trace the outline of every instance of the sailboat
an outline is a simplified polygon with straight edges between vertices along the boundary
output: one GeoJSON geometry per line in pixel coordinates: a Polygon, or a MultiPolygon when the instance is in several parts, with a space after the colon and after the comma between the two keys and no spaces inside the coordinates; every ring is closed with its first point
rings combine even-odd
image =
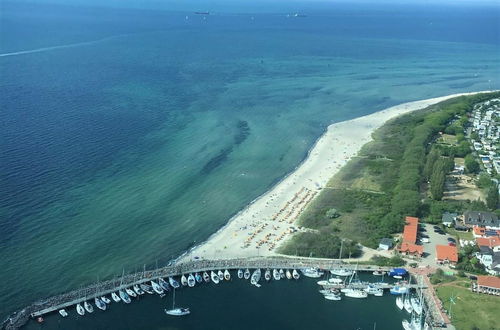
{"type": "Polygon", "coordinates": [[[173,277],[169,277],[168,279],[171,286],[175,289],[175,288],[179,288],[180,286],[177,280],[176,281],[173,277]]]}
{"type": "Polygon", "coordinates": [[[411,305],[410,299],[409,299],[407,295],[404,299],[404,308],[407,312],[411,314],[413,311],[413,309],[411,305]]]}
{"type": "Polygon", "coordinates": [[[411,305],[414,311],[419,315],[422,313],[422,306],[419,300],[415,297],[411,297],[410,300],[411,305]]]}
{"type": "Polygon", "coordinates": [[[302,274],[303,272],[304,276],[312,278],[320,278],[324,273],[315,268],[305,268],[307,269],[302,269],[302,274]]]}
{"type": "Polygon", "coordinates": [[[250,278],[251,274],[249,269],[247,268],[244,273],[244,279],[248,280],[250,278]]]}
{"type": "Polygon", "coordinates": [[[83,316],[85,314],[85,310],[81,305],[79,302],[76,306],[76,310],[79,315],[83,316]]]}
{"type": "Polygon", "coordinates": [[[161,295],[165,292],[164,291],[159,284],[152,280],[150,282],[153,289],[157,294],[161,295]]]}
{"type": "Polygon", "coordinates": [[[91,304],[86,301],[84,301],[84,306],[85,310],[89,313],[93,313],[94,310],[91,304]]]}
{"type": "Polygon", "coordinates": [[[396,306],[401,310],[403,310],[404,306],[403,298],[400,296],[399,295],[396,299],[396,306]]]}
{"type": "Polygon", "coordinates": [[[132,301],[131,300],[127,293],[125,291],[121,290],[119,290],[119,295],[122,301],[128,304],[132,301]]]}
{"type": "Polygon", "coordinates": [[[132,297],[137,297],[137,295],[132,289],[128,288],[125,289],[125,290],[128,295],[132,297]]]}
{"type": "MultiPolygon", "coordinates": [[[[332,275],[343,276],[350,276],[354,273],[353,272],[352,270],[340,267],[338,267],[330,270],[330,272],[332,275]]],[[[341,246],[339,256],[340,263],[342,259],[343,241],[343,239],[341,242],[341,246]]]]}
{"type": "Polygon", "coordinates": [[[197,283],[201,283],[203,282],[203,278],[202,277],[199,273],[195,273],[195,279],[197,283]]]}
{"type": "Polygon", "coordinates": [[[224,274],[220,269],[217,274],[219,278],[219,281],[223,281],[224,279],[224,274]]]}
{"type": "Polygon", "coordinates": [[[154,294],[154,292],[151,286],[145,283],[141,283],[143,284],[140,284],[140,288],[145,292],[149,294],[154,294]]]}
{"type": "Polygon", "coordinates": [[[294,270],[293,268],[292,275],[295,280],[298,280],[300,277],[300,275],[295,268],[294,270]]]}
{"type": "Polygon", "coordinates": [[[121,300],[119,296],[120,295],[117,295],[114,291],[112,294],[111,292],[111,296],[113,300],[113,301],[118,302],[122,301],[121,300]]]}
{"type": "Polygon", "coordinates": [[[285,274],[283,270],[284,269],[280,269],[279,272],[281,280],[282,279],[286,278],[285,277],[285,274]]]}
{"type": "Polygon", "coordinates": [[[169,291],[170,290],[168,282],[164,280],[164,279],[160,277],[159,279],[158,277],[158,283],[165,291],[169,291]]]}
{"type": "Polygon", "coordinates": [[[292,279],[292,276],[290,270],[287,269],[285,273],[287,279],[292,279]]]}
{"type": "Polygon", "coordinates": [[[264,277],[266,281],[270,281],[271,279],[271,271],[268,269],[266,269],[264,276],[264,277]]]}
{"type": "Polygon", "coordinates": [[[58,311],[61,316],[63,317],[67,317],[68,315],[68,314],[65,309],[61,309],[58,311]]]}
{"type": "Polygon", "coordinates": [[[217,274],[213,271],[211,271],[211,278],[214,283],[217,284],[219,283],[219,278],[217,274]]]}
{"type": "Polygon", "coordinates": [[[181,316],[190,314],[190,312],[189,308],[175,308],[175,288],[173,291],[173,300],[172,309],[169,310],[165,309],[165,313],[169,315],[176,316],[181,316]]]}
{"type": "Polygon", "coordinates": [[[339,301],[341,300],[341,295],[339,294],[333,293],[329,293],[324,295],[324,298],[328,300],[339,301]]]}
{"type": "Polygon", "coordinates": [[[203,279],[206,283],[210,282],[210,277],[208,273],[206,272],[204,272],[203,275],[203,279]]]}
{"type": "Polygon", "coordinates": [[[133,289],[137,295],[141,295],[145,294],[145,291],[141,289],[139,285],[138,284],[134,284],[136,285],[133,285],[133,289]]]}
{"type": "Polygon", "coordinates": [[[188,277],[188,286],[190,287],[194,287],[196,283],[196,281],[193,274],[190,273],[188,277]]]}
{"type": "Polygon", "coordinates": [[[230,272],[226,269],[224,272],[224,279],[228,281],[232,278],[231,277],[230,272]]]}
{"type": "Polygon", "coordinates": [[[278,270],[277,269],[273,269],[273,276],[274,280],[280,280],[281,278],[278,270]]]}
{"type": "Polygon", "coordinates": [[[108,308],[107,307],[106,303],[103,302],[99,297],[95,297],[95,305],[100,309],[104,311],[108,308]]]}
{"type": "Polygon", "coordinates": [[[181,276],[181,282],[182,286],[186,286],[188,285],[187,278],[184,274],[181,276]]]}
{"type": "Polygon", "coordinates": [[[102,296],[101,299],[104,303],[109,304],[111,303],[110,299],[105,296],[102,296]]]}
{"type": "Polygon", "coordinates": [[[242,269],[238,269],[237,275],[239,279],[242,279],[244,274],[244,271],[242,269]]]}
{"type": "Polygon", "coordinates": [[[257,283],[260,281],[261,275],[261,269],[259,268],[255,270],[251,277],[251,283],[252,285],[261,286],[257,283]]]}

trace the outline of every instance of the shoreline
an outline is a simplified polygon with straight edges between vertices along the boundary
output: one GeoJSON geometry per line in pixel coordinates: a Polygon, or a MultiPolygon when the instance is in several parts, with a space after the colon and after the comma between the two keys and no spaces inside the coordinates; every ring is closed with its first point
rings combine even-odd
{"type": "Polygon", "coordinates": [[[228,220],[226,224],[220,228],[205,241],[187,250],[176,259],[176,261],[185,261],[193,259],[216,259],[239,258],[265,256],[278,256],[277,249],[297,231],[297,221],[301,213],[335,174],[353,157],[357,155],[361,147],[372,140],[371,134],[389,120],[404,114],[419,110],[454,97],[490,92],[492,91],[482,91],[478,92],[461,93],[404,103],[390,107],[368,115],[329,125],[323,134],[315,142],[308,151],[305,158],[291,171],[265,192],[253,200],[228,220]]]}

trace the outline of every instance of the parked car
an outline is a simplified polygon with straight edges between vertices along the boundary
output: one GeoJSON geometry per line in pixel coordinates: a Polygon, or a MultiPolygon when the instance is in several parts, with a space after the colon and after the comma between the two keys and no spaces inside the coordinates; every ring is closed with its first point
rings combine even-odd
{"type": "Polygon", "coordinates": [[[451,242],[456,243],[456,240],[453,238],[449,237],[447,238],[448,242],[451,242]]]}
{"type": "Polygon", "coordinates": [[[429,243],[430,242],[429,238],[423,238],[421,239],[422,243],[429,243]]]}
{"type": "Polygon", "coordinates": [[[440,230],[441,228],[439,226],[435,225],[433,226],[434,230],[440,230]]]}
{"type": "Polygon", "coordinates": [[[448,242],[448,245],[451,246],[455,246],[457,245],[453,242],[448,242]]]}

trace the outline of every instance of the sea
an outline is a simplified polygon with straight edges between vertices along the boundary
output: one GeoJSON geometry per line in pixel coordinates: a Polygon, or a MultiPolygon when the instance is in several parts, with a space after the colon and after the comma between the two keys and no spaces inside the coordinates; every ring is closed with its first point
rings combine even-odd
{"type": "MultiPolygon", "coordinates": [[[[164,265],[214,233],[246,205],[296,168],[329,124],[362,116],[400,103],[451,94],[500,88],[500,6],[479,4],[409,5],[295,2],[299,15],[282,1],[266,5],[225,8],[219,4],[213,11],[209,2],[200,3],[201,11],[211,11],[209,15],[194,14],[195,9],[169,8],[165,5],[156,9],[110,7],[78,3],[62,4],[3,0],[1,4],[0,25],[0,320],[31,302],[126,273],[164,265]]],[[[373,329],[400,329],[401,317],[391,297],[355,301],[327,302],[317,292],[315,281],[282,282],[256,288],[238,281],[218,286],[206,286],[178,292],[179,304],[189,304],[193,312],[188,318],[170,319],[162,311],[172,298],[147,297],[127,306],[115,304],[108,311],[77,319],[72,309],[68,320],[61,321],[58,315],[48,316],[44,325],[29,324],[29,329],[203,329],[298,328],[373,329]]]]}

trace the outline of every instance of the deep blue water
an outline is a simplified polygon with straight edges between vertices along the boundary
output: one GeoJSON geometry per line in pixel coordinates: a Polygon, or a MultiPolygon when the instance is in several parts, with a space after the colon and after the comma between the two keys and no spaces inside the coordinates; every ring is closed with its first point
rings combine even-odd
{"type": "Polygon", "coordinates": [[[206,239],[235,213],[297,165],[328,124],[367,114],[403,102],[455,93],[500,88],[500,24],[498,7],[422,6],[303,5],[307,17],[291,18],[275,4],[272,13],[215,13],[205,18],[194,13],[2,2],[0,25],[0,214],[0,282],[17,284],[0,286],[0,317],[36,299],[114,275],[171,259],[191,245],[206,239]],[[250,134],[241,140],[239,122],[247,122],[250,134]]]}

